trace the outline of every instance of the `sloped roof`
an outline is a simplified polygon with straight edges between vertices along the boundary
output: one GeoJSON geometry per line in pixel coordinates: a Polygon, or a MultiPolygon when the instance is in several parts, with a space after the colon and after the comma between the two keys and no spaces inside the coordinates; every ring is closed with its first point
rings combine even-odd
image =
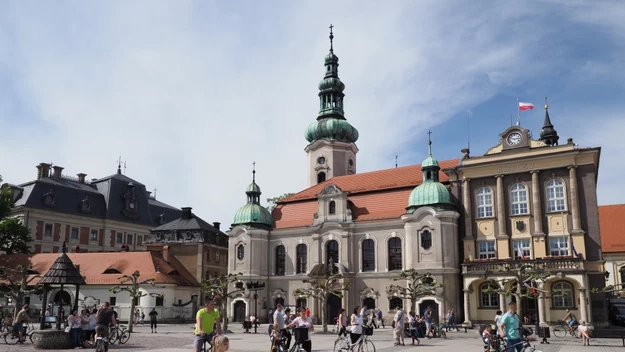
{"type": "MultiPolygon", "coordinates": [[[[318,205],[317,196],[328,184],[332,184],[349,193],[348,199],[351,203],[352,217],[354,221],[372,221],[397,218],[406,213],[409,197],[413,189],[422,182],[423,178],[420,165],[402,167],[346,176],[335,177],[293,195],[279,202],[272,213],[275,222],[274,229],[294,228],[310,226],[313,222],[313,215],[318,212],[318,205]]],[[[450,168],[458,165],[460,159],[453,159],[439,162],[441,168],[450,168]]],[[[449,180],[447,175],[441,171],[439,175],[440,181],[446,184],[449,180]]]]}
{"type": "Polygon", "coordinates": [[[68,256],[65,251],[66,246],[64,241],[63,246],[63,250],[40,280],[39,283],[46,284],[60,284],[81,285],[85,285],[86,282],[68,256]]]}
{"type": "Polygon", "coordinates": [[[614,205],[607,205],[598,207],[601,244],[602,252],[606,253],[625,252],[625,204],[618,204],[614,205]]]}
{"type": "MultiPolygon", "coordinates": [[[[120,283],[118,278],[123,275],[131,275],[136,269],[141,273],[139,280],[154,279],[156,284],[175,284],[181,286],[199,286],[198,282],[175,257],[171,256],[168,261],[164,260],[161,252],[155,251],[145,252],[107,252],[69,253],[65,254],[75,265],[79,265],[80,274],[84,277],[86,284],[101,285],[114,285],[120,283]],[[103,274],[108,269],[115,269],[122,274],[103,274]]],[[[55,253],[40,253],[36,254],[22,254],[0,255],[0,266],[32,265],[34,271],[45,275],[52,266],[59,255],[55,253]]],[[[37,284],[39,279],[35,279],[32,284],[37,284]]]]}

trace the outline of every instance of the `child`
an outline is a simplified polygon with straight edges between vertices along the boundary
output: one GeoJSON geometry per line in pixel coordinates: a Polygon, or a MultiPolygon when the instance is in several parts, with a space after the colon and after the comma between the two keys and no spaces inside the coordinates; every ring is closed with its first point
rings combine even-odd
{"type": "Polygon", "coordinates": [[[271,342],[271,351],[276,351],[277,349],[277,345],[281,337],[280,331],[278,325],[274,325],[272,329],[270,338],[271,342]]]}
{"type": "Polygon", "coordinates": [[[143,325],[145,320],[145,314],[142,310],[141,315],[140,323],[143,325]]]}
{"type": "Polygon", "coordinates": [[[213,351],[216,352],[227,352],[229,349],[229,338],[224,335],[220,335],[214,338],[213,347],[213,351]]]}
{"type": "Polygon", "coordinates": [[[418,327],[417,318],[414,312],[410,310],[409,315],[409,320],[408,318],[409,324],[409,329],[410,335],[412,339],[412,345],[414,345],[416,340],[418,346],[420,343],[420,341],[417,336],[417,325],[418,327]]]}
{"type": "Polygon", "coordinates": [[[582,321],[578,327],[579,334],[581,335],[583,344],[585,346],[589,345],[589,338],[588,327],[585,322],[586,321],[582,321]]]}
{"type": "Polygon", "coordinates": [[[484,328],[482,335],[482,338],[485,345],[485,351],[489,351],[491,350],[492,336],[491,332],[492,326],[488,323],[484,328]]]}

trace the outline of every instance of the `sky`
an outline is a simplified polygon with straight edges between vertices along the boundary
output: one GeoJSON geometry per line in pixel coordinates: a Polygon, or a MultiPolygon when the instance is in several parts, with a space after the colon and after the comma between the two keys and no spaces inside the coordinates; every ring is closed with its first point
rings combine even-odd
{"type": "Polygon", "coordinates": [[[510,114],[516,119],[516,99],[536,105],[534,110],[521,112],[521,125],[538,136],[544,117],[544,96],[548,96],[550,117],[564,144],[569,136],[581,146],[602,147],[598,187],[599,204],[625,203],[621,179],[625,169],[621,154],[625,131],[625,1],[396,1],[311,1],[53,1],[12,0],[0,2],[0,173],[6,182],[17,184],[36,179],[36,164],[47,161],[65,167],[64,174],[86,173],[88,179],[104,177],[116,172],[119,155],[126,163],[126,175],[156,190],[156,199],[178,207],[189,206],[204,220],[230,224],[237,209],[246,202],[245,189],[251,181],[252,162],[256,161],[257,179],[265,198],[302,190],[307,186],[306,127],[316,119],[319,105],[317,85],[324,73],[323,60],[329,49],[328,26],[334,24],[334,51],[340,59],[339,76],[346,86],[344,105],[347,120],[359,130],[358,173],[394,167],[396,154],[400,166],[420,163],[427,155],[427,130],[432,130],[433,153],[438,160],[458,158],[469,142],[472,155],[480,155],[499,142],[499,134],[510,126],[510,114]]]}

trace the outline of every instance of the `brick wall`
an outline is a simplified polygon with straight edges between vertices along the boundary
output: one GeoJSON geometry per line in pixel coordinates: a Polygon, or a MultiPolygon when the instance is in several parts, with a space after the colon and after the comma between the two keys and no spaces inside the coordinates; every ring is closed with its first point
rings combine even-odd
{"type": "Polygon", "coordinates": [[[60,223],[56,223],[54,224],[53,237],[53,241],[55,242],[59,242],[60,240],[61,225],[60,223]]]}

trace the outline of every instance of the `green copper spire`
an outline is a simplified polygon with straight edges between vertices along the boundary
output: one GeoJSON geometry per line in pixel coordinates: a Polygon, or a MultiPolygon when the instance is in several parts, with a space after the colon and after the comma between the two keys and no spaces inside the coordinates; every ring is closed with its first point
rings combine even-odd
{"type": "Polygon", "coordinates": [[[260,196],[262,193],[260,188],[255,181],[255,162],[253,162],[253,180],[246,190],[247,200],[247,204],[242,207],[236,212],[232,226],[241,225],[247,225],[251,227],[270,228],[273,224],[273,219],[269,211],[264,207],[260,205],[260,196]]]}
{"type": "Polygon", "coordinates": [[[428,157],[423,161],[421,169],[422,171],[422,183],[413,190],[409,198],[409,203],[408,208],[409,212],[414,210],[419,207],[428,205],[431,206],[437,206],[447,208],[453,205],[449,191],[443,184],[439,182],[439,175],[440,167],[437,161],[432,155],[431,131],[428,131],[428,157]]]}
{"type": "Polygon", "coordinates": [[[356,142],[358,138],[358,131],[346,121],[344,114],[343,106],[344,92],[345,86],[338,76],[338,65],[339,58],[334,54],[333,47],[333,24],[330,27],[330,50],[328,54],[325,58],[325,76],[318,86],[319,90],[320,108],[317,120],[309,126],[306,132],[306,138],[310,143],[322,139],[352,143],[356,142]]]}

